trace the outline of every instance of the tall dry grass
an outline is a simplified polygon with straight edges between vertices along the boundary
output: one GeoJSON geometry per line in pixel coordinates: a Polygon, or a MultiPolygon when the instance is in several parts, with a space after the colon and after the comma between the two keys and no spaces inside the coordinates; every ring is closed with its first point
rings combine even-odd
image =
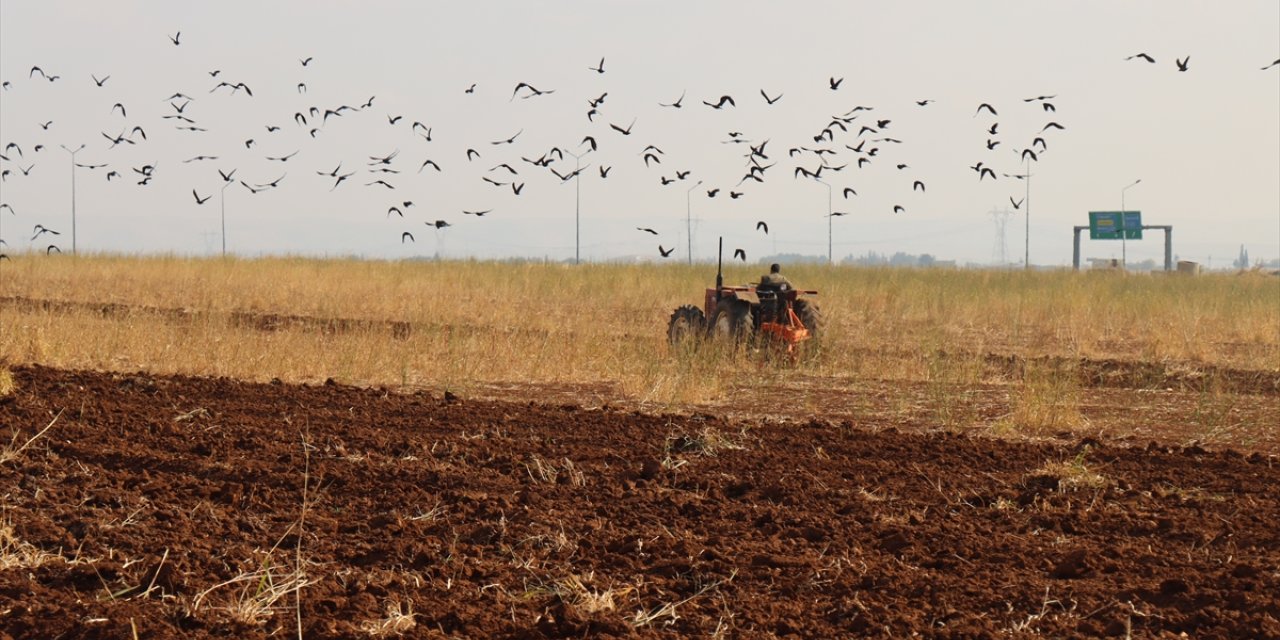
{"type": "MultiPolygon", "coordinates": [[[[104,315],[89,308],[51,311],[0,301],[0,360],[71,367],[229,376],[253,380],[319,381],[329,378],[360,384],[461,389],[492,384],[603,384],[638,401],[679,404],[720,398],[747,379],[762,382],[794,373],[761,366],[759,358],[729,349],[667,347],[664,327],[674,306],[699,302],[715,271],[706,265],[570,265],[465,261],[399,262],[289,258],[251,259],[92,256],[28,257],[7,262],[0,273],[0,297],[159,307],[194,311],[186,320],[154,314],[104,315]],[[232,311],[410,323],[413,331],[403,340],[379,324],[334,335],[312,330],[259,331],[233,322],[232,311]]],[[[1048,272],[877,269],[797,265],[786,272],[800,286],[819,289],[827,325],[821,355],[798,366],[803,374],[916,381],[934,385],[941,407],[952,389],[974,382],[983,374],[972,358],[984,353],[1145,360],[1280,371],[1280,279],[1251,274],[1191,278],[1048,272]]],[[[733,265],[726,267],[726,283],[755,281],[764,270],[758,265],[733,265]]]]}

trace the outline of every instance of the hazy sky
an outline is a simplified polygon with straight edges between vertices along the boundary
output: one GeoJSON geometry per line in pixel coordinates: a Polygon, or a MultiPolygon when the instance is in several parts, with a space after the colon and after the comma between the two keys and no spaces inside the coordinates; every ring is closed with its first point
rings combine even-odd
{"type": "MultiPolygon", "coordinates": [[[[835,150],[822,177],[834,187],[835,256],[899,250],[979,263],[993,260],[997,236],[992,214],[1024,198],[1025,184],[1012,178],[982,179],[970,167],[980,161],[1000,174],[1024,170],[1017,152],[1042,135],[1048,148],[1032,166],[1030,229],[1032,263],[1069,264],[1072,226],[1086,224],[1088,210],[1119,210],[1124,186],[1126,208],[1142,211],[1146,224],[1174,224],[1176,254],[1222,266],[1245,244],[1254,259],[1280,257],[1280,67],[1260,69],[1280,56],[1280,4],[1274,0],[1097,2],[680,2],[676,1],[486,2],[75,2],[2,0],[0,12],[0,143],[22,147],[5,150],[2,231],[11,248],[44,250],[50,236],[28,241],[36,223],[63,232],[52,241],[70,250],[70,162],[60,145],[87,145],[76,160],[109,167],[77,172],[79,250],[208,254],[218,249],[220,168],[253,185],[285,177],[278,187],[255,195],[237,183],[225,190],[228,247],[237,254],[294,253],[398,258],[419,255],[573,257],[575,186],[530,163],[555,146],[581,153],[583,135],[595,136],[600,149],[582,158],[581,221],[583,259],[658,255],[658,245],[677,248],[670,260],[685,259],[686,194],[694,216],[694,257],[711,258],[718,235],[753,259],[775,251],[826,255],[827,188],[792,172],[820,167],[822,157],[799,148],[835,150]],[[768,139],[765,182],[745,181],[748,145],[730,143],[732,131],[756,145],[768,139]],[[293,113],[362,105],[374,95],[373,106],[299,126],[293,113]],[[182,113],[205,131],[183,131],[167,98],[177,91],[194,98],[182,113]],[[830,140],[813,141],[825,127],[857,106],[869,107],[830,140]],[[148,135],[112,148],[102,134],[125,134],[137,125],[148,135]],[[397,152],[389,174],[368,173],[370,158],[397,152]],[[511,100],[519,81],[555,93],[511,100]],[[646,168],[640,152],[650,143],[664,150],[660,164],[646,168]],[[326,175],[339,164],[357,174],[336,189],[326,175]],[[210,90],[221,80],[249,85],[254,95],[210,90]],[[701,103],[732,95],[737,105],[716,111],[701,103]],[[524,183],[521,195],[481,180],[524,183]],[[1052,95],[1053,113],[1024,98],[1052,95]],[[608,92],[591,123],[588,100],[608,92]],[[431,128],[431,142],[410,129],[415,120],[431,128]],[[132,169],[157,165],[149,185],[132,169]],[[454,225],[438,233],[423,223],[439,219],[454,225]],[[28,77],[34,64],[59,80],[28,77]],[[386,210],[412,200],[402,219],[386,210]],[[1000,113],[974,116],[983,101],[1000,113]],[[1174,59],[1188,57],[1190,70],[1179,73],[1174,59]],[[682,109],[660,108],[685,93],[682,109]],[[1158,61],[1123,60],[1142,51],[1158,61]],[[609,128],[635,123],[628,137],[609,128]],[[443,167],[417,172],[427,158],[443,167]],[[519,174],[490,168],[508,162],[519,174]],[[492,209],[481,219],[461,212],[492,209]],[[759,92],[783,98],[769,106],[759,92]],[[605,73],[588,70],[605,57],[605,73]],[[286,163],[265,159],[296,152],[286,163]],[[396,188],[365,185],[381,178],[396,188]],[[519,132],[514,144],[493,145],[519,132]],[[201,154],[218,160],[183,162],[201,154]]],[[[1021,209],[1007,223],[1008,260],[1021,261],[1025,226],[1021,209]]],[[[1160,232],[1128,246],[1130,261],[1163,256],[1160,232]]],[[[1120,256],[1120,243],[1084,241],[1085,257],[1120,256]]],[[[550,167],[567,174],[572,157],[550,167]]]]}

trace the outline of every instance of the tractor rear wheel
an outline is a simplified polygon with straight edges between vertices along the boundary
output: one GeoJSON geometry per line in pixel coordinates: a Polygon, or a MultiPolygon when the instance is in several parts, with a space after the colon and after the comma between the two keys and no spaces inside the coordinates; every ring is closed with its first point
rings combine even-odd
{"type": "Polygon", "coordinates": [[[752,335],[754,327],[750,304],[745,301],[729,298],[725,298],[718,303],[709,328],[712,337],[726,339],[735,344],[744,344],[748,342],[752,335]]]}
{"type": "Polygon", "coordinates": [[[811,338],[816,341],[820,338],[823,328],[823,321],[819,306],[816,301],[810,299],[800,298],[793,302],[793,310],[810,334],[811,338]]]}
{"type": "Polygon", "coordinates": [[[670,317],[668,329],[668,335],[669,343],[675,345],[689,339],[701,338],[706,332],[706,319],[702,310],[694,305],[683,305],[675,310],[670,317]]]}

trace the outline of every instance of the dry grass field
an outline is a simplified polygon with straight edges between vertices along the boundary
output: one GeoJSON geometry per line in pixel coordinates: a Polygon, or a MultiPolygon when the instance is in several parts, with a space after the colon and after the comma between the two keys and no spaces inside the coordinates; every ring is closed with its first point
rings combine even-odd
{"type": "MultiPolygon", "coordinates": [[[[788,271],[795,283],[820,290],[827,325],[818,348],[796,363],[766,351],[705,341],[668,346],[664,328],[674,306],[697,302],[714,275],[707,267],[153,258],[91,257],[17,260],[0,265],[0,637],[121,638],[309,638],[1280,637],[1280,500],[1273,489],[1280,480],[1280,279],[1256,273],[1196,277],[804,267],[788,271]]],[[[759,268],[733,265],[727,282],[754,281],[759,268]]]]}
{"type": "MultiPolygon", "coordinates": [[[[90,256],[14,261],[0,269],[0,360],[62,367],[231,377],[250,381],[337,382],[402,390],[437,389],[481,396],[556,399],[662,409],[714,408],[738,413],[803,417],[818,411],[839,417],[896,416],[904,423],[1030,435],[1096,430],[1144,433],[1149,421],[1191,439],[1228,442],[1238,436],[1248,447],[1275,441],[1275,434],[1249,428],[1276,415],[1275,403],[1243,392],[1274,386],[1280,367],[1280,279],[1254,273],[1189,278],[1101,273],[872,269],[806,266],[787,270],[797,284],[818,289],[827,325],[819,354],[794,366],[724,348],[671,349],[664,340],[666,319],[677,304],[698,303],[715,274],[707,265],[591,265],[473,262],[379,262],[281,258],[249,260],[90,256]]],[[[755,281],[762,267],[729,265],[726,283],[755,281]]]]}

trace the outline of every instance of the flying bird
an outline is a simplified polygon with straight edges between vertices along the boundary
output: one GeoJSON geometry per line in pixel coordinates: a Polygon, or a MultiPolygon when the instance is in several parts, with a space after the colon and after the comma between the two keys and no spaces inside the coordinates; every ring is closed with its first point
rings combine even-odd
{"type": "Polygon", "coordinates": [[[665,258],[670,256],[672,252],[674,252],[675,248],[668,249],[664,249],[660,244],[658,247],[661,257],[665,258]]]}
{"type": "Polygon", "coordinates": [[[1127,61],[1135,58],[1139,58],[1144,60],[1149,63],[1156,63],[1155,59],[1149,55],[1145,53],[1138,53],[1127,57],[1123,59],[1127,61]]]}
{"type": "Polygon", "coordinates": [[[526,99],[546,94],[554,93],[555,90],[539,90],[529,84],[524,82],[520,82],[516,86],[511,97],[510,101],[514,99],[521,89],[528,89],[528,95],[522,96],[522,99],[526,99]]]}
{"type": "Polygon", "coordinates": [[[98,87],[102,87],[110,77],[109,75],[102,78],[103,79],[98,79],[95,75],[91,74],[91,78],[98,87]]]}
{"type": "Polygon", "coordinates": [[[857,195],[857,192],[853,188],[849,187],[845,187],[842,191],[842,196],[846,199],[851,195],[857,195]]]}
{"type": "Polygon", "coordinates": [[[1052,128],[1053,129],[1063,130],[1066,128],[1056,122],[1050,122],[1044,126],[1041,131],[1042,132],[1052,128]]]}
{"type": "Polygon", "coordinates": [[[440,229],[452,226],[451,224],[446,221],[442,220],[436,220],[434,221],[429,221],[425,223],[429,226],[433,226],[437,229],[440,229]]]}
{"type": "Polygon", "coordinates": [[[899,205],[895,205],[893,208],[894,213],[903,213],[905,212],[905,208],[899,205]]]}
{"type": "Polygon", "coordinates": [[[511,144],[520,136],[524,129],[522,129],[509,138],[497,141],[491,142],[492,145],[511,144]]]}
{"type": "Polygon", "coordinates": [[[1261,70],[1265,71],[1271,68],[1272,67],[1280,66],[1280,59],[1277,59],[1277,60],[1270,64],[1261,68],[1261,70]]]}
{"type": "Polygon", "coordinates": [[[390,206],[387,212],[387,218],[393,213],[403,218],[403,213],[400,208],[394,206],[390,206]]]}
{"type": "Polygon", "coordinates": [[[989,104],[984,102],[979,105],[975,113],[975,117],[984,109],[988,110],[993,116],[998,115],[994,107],[989,104]]]}
{"type": "Polygon", "coordinates": [[[610,165],[610,167],[600,166],[599,169],[600,176],[602,179],[608,177],[608,174],[612,168],[610,165]]]}
{"type": "Polygon", "coordinates": [[[709,198],[713,198],[719,193],[720,189],[719,188],[715,188],[707,191],[707,195],[709,198]]]}
{"type": "Polygon", "coordinates": [[[609,126],[614,130],[622,134],[627,136],[631,135],[631,131],[637,119],[633,118],[633,120],[625,129],[611,122],[609,126]]]}
{"type": "Polygon", "coordinates": [[[124,105],[118,102],[112,106],[112,112],[119,108],[122,117],[127,117],[126,111],[124,105]]]}
{"type": "Polygon", "coordinates": [[[462,210],[464,215],[474,215],[478,217],[482,217],[492,211],[492,209],[487,210],[475,211],[462,210]]]}
{"type": "Polygon", "coordinates": [[[680,108],[682,107],[682,102],[685,96],[683,91],[680,98],[673,102],[669,104],[659,103],[659,106],[663,107],[680,108]]]}
{"type": "Polygon", "coordinates": [[[769,105],[771,105],[775,103],[783,97],[783,93],[773,98],[770,98],[765,91],[761,88],[760,92],[762,96],[769,105]]]}
{"type": "Polygon", "coordinates": [[[736,104],[731,96],[722,95],[715,104],[707,101],[703,101],[703,104],[718,110],[723,108],[726,103],[736,107],[736,104]]]}
{"type": "Polygon", "coordinates": [[[300,61],[301,66],[306,67],[307,67],[309,63],[313,60],[313,57],[306,57],[308,58],[298,60],[300,61]]]}
{"type": "Polygon", "coordinates": [[[597,67],[588,67],[589,70],[594,71],[600,74],[604,74],[604,64],[606,58],[602,57],[597,67]]]}
{"type": "Polygon", "coordinates": [[[838,90],[844,79],[843,77],[838,79],[831,77],[829,80],[829,87],[832,91],[838,90]]]}
{"type": "Polygon", "coordinates": [[[412,242],[416,242],[413,235],[410,232],[406,231],[402,233],[401,240],[403,245],[406,239],[412,242]]]}
{"type": "Polygon", "coordinates": [[[195,189],[193,189],[192,192],[197,204],[198,205],[202,205],[213,196],[212,195],[202,198],[199,196],[195,189]]]}
{"type": "Polygon", "coordinates": [[[296,151],[284,156],[276,157],[267,156],[266,159],[271,161],[275,161],[286,162],[300,151],[296,151]]]}
{"type": "Polygon", "coordinates": [[[919,191],[923,192],[926,190],[923,182],[918,180],[913,182],[913,191],[919,190],[919,191]]]}
{"type": "Polygon", "coordinates": [[[651,228],[637,227],[636,229],[656,236],[660,234],[657,231],[651,228]]]}
{"type": "Polygon", "coordinates": [[[1019,210],[1021,205],[1024,200],[1015,200],[1010,196],[1009,200],[1015,210],[1019,210]]]}
{"type": "Polygon", "coordinates": [[[746,253],[743,249],[739,248],[734,250],[733,257],[741,259],[745,263],[747,259],[746,253]]]}
{"type": "Polygon", "coordinates": [[[422,164],[418,171],[419,173],[428,166],[432,167],[438,172],[442,170],[437,163],[432,160],[426,159],[422,164]]]}
{"type": "Polygon", "coordinates": [[[172,43],[176,46],[180,45],[180,38],[181,32],[179,31],[173,35],[168,37],[172,43]]]}
{"type": "Polygon", "coordinates": [[[756,225],[756,230],[761,230],[767,235],[769,232],[767,223],[763,221],[758,221],[756,225]]]}
{"type": "Polygon", "coordinates": [[[34,234],[31,239],[33,241],[40,236],[46,233],[54,235],[60,235],[60,232],[47,228],[40,224],[36,224],[33,229],[34,234]]]}
{"type": "Polygon", "coordinates": [[[1175,63],[1177,67],[1179,72],[1184,72],[1188,70],[1188,66],[1190,57],[1189,55],[1185,58],[1180,60],[1175,58],[1175,63]]]}
{"type": "Polygon", "coordinates": [[[54,252],[61,253],[63,252],[55,245],[50,244],[46,249],[46,255],[50,255],[54,252]]]}

